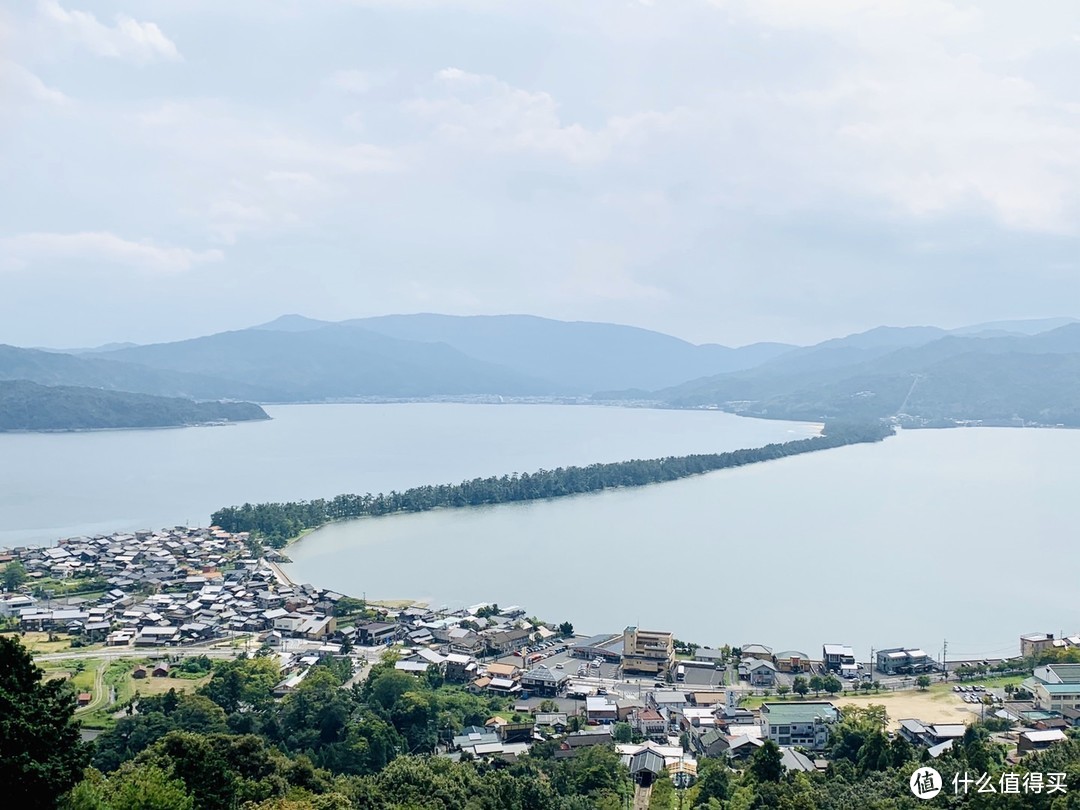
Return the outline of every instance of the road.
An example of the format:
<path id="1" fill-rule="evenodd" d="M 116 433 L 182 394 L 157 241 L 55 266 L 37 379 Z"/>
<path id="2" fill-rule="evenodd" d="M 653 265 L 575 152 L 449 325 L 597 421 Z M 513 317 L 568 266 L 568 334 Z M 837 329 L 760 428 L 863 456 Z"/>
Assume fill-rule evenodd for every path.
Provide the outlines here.
<path id="1" fill-rule="evenodd" d="M 102 707 L 108 703 L 108 697 L 104 682 L 104 672 L 106 668 L 104 662 L 95 671 L 94 683 L 92 689 L 93 698 L 90 703 L 85 706 L 76 709 L 76 713 L 85 712 L 89 712 Z"/>
<path id="2" fill-rule="evenodd" d="M 245 651 L 243 647 L 214 647 L 210 646 L 188 647 L 158 646 L 142 647 L 103 648 L 88 650 L 78 650 L 60 653 L 55 653 L 33 656 L 36 662 L 88 659 L 104 659 L 108 660 L 160 656 L 178 657 L 205 656 L 212 658 L 235 658 Z"/>

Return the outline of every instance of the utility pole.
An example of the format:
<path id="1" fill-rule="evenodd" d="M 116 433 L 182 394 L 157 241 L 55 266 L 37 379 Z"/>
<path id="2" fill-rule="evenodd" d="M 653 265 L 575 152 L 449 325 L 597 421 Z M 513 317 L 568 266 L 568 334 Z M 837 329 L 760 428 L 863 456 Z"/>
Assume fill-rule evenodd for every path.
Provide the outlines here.
<path id="1" fill-rule="evenodd" d="M 870 676 L 870 682 L 873 683 L 874 679 L 874 666 L 875 658 L 874 660 L 875 649 L 871 646 L 870 653 L 870 660 L 869 664 Z"/>
<path id="2" fill-rule="evenodd" d="M 942 659 L 941 659 L 943 674 L 943 680 L 948 680 L 947 657 L 947 640 L 943 640 Z"/>

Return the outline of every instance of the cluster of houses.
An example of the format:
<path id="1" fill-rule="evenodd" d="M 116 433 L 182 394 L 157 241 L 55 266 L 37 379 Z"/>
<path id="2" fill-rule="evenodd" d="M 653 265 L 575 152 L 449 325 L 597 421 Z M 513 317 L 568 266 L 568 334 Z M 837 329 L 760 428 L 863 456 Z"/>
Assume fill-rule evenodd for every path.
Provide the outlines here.
<path id="1" fill-rule="evenodd" d="M 449 613 L 416 606 L 364 614 L 378 618 L 338 628 L 341 594 L 289 581 L 273 563 L 250 555 L 248 536 L 213 528 L 180 528 L 68 539 L 51 548 L 22 548 L 0 551 L 0 561 L 21 560 L 32 580 L 23 592 L 0 595 L 0 614 L 16 618 L 22 628 L 69 634 L 86 642 L 118 647 L 159 648 L 207 641 L 234 633 L 251 634 L 274 650 L 283 676 L 274 693 L 282 697 L 295 689 L 321 657 L 348 655 L 350 647 L 396 647 L 396 669 L 419 678 L 431 674 L 479 693 L 506 697 L 514 719 L 494 715 L 483 727 L 467 727 L 441 741 L 443 756 L 492 756 L 510 760 L 540 741 L 555 741 L 557 757 L 572 757 L 592 745 L 611 744 L 615 724 L 628 723 L 639 743 L 618 743 L 618 751 L 636 779 L 645 784 L 661 773 L 694 775 L 697 757 L 744 759 L 771 739 L 781 747 L 786 769 L 819 770 L 842 712 L 830 702 L 817 700 L 770 700 L 752 712 L 738 704 L 745 687 L 771 689 L 801 674 L 832 674 L 849 679 L 865 677 L 850 646 L 825 643 L 819 657 L 748 642 L 733 653 L 700 646 L 677 659 L 673 634 L 630 626 L 620 633 L 565 639 L 556 628 L 528 621 L 524 609 L 481 604 Z M 1038 668 L 1023 686 L 1032 696 L 1030 704 L 997 709 L 1026 727 L 1018 734 L 1021 754 L 1064 740 L 1064 728 L 1080 724 L 1080 664 L 1049 664 Z M 963 724 L 929 724 L 912 718 L 901 720 L 898 733 L 936 757 L 965 733 Z M 923 649 L 891 648 L 878 651 L 871 665 L 883 676 L 913 675 L 940 667 Z M 609 693 L 594 680 L 603 664 L 618 665 L 619 676 L 654 681 L 636 696 Z M 44 582 L 96 580 L 104 592 L 64 599 L 38 598 Z M 736 667 L 739 685 L 716 687 L 684 683 L 685 669 L 725 670 Z M 1031 655 L 1049 646 L 1080 646 L 1080 638 L 1057 639 L 1046 633 L 1021 637 L 1022 654 Z M 133 677 L 168 677 L 168 663 L 135 669 Z"/>
<path id="2" fill-rule="evenodd" d="M 21 561 L 30 577 L 31 593 L 13 593 L 0 596 L 0 615 L 17 618 L 20 628 L 68 634 L 86 643 L 102 643 L 114 647 L 156 647 L 204 642 L 233 633 L 269 633 L 277 638 L 289 636 L 320 640 L 335 632 L 334 606 L 342 595 L 308 586 L 296 586 L 280 579 L 265 561 L 248 556 L 247 534 L 232 534 L 217 528 L 177 528 L 170 530 L 63 539 L 55 547 L 11 549 L 0 556 Z M 102 583 L 104 593 L 51 599 L 41 582 L 80 580 Z M 41 599 L 31 594 L 45 589 Z"/>

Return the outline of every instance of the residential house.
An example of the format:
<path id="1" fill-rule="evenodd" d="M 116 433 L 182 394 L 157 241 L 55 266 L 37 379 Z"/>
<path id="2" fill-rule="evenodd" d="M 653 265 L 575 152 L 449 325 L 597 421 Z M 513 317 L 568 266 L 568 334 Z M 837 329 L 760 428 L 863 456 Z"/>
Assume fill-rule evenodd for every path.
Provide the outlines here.
<path id="1" fill-rule="evenodd" d="M 1068 739 L 1064 731 L 1060 729 L 1050 729 L 1048 730 L 1029 730 L 1021 732 L 1019 736 L 1017 753 L 1022 756 L 1035 751 L 1043 750 Z"/>
<path id="2" fill-rule="evenodd" d="M 667 723 L 664 717 L 653 708 L 643 708 L 634 712 L 631 716 L 631 724 L 634 729 L 647 738 L 656 739 L 663 741 L 666 739 Z"/>
<path id="3" fill-rule="evenodd" d="M 778 671 L 786 673 L 799 673 L 809 666 L 809 662 L 805 653 L 793 650 L 789 650 L 776 653 L 773 659 Z"/>
<path id="4" fill-rule="evenodd" d="M 477 665 L 474 659 L 467 655 L 463 655 L 458 653 L 450 653 L 446 656 L 445 669 L 445 677 L 448 681 L 455 682 L 465 682 L 474 678 L 476 673 Z"/>
<path id="5" fill-rule="evenodd" d="M 750 658 L 745 660 L 740 666 L 740 676 L 745 670 L 745 675 L 751 686 L 768 688 L 774 686 L 776 682 L 777 667 L 772 662 L 767 660 Z"/>
<path id="6" fill-rule="evenodd" d="M 587 720 L 591 723 L 609 724 L 617 721 L 617 705 L 603 696 L 590 696 L 586 698 L 586 714 Z"/>
<path id="7" fill-rule="evenodd" d="M 792 748 L 784 748 L 781 753 L 781 764 L 786 772 L 812 772 L 817 770 L 813 760 L 812 760 L 804 754 Z"/>
<path id="8" fill-rule="evenodd" d="M 306 638 L 314 640 L 322 639 L 334 633 L 336 629 L 336 618 L 333 616 L 323 616 L 317 614 L 306 619 L 297 632 Z"/>
<path id="9" fill-rule="evenodd" d="M 451 653 L 474 656 L 480 653 L 484 648 L 484 641 L 479 635 L 468 629 L 459 627 L 451 630 L 449 634 L 449 649 Z"/>
<path id="10" fill-rule="evenodd" d="M 390 643 L 396 638 L 399 631 L 399 625 L 383 622 L 369 622 L 356 626 L 357 642 L 363 646 L 378 646 Z"/>
<path id="11" fill-rule="evenodd" d="M 598 745 L 606 745 L 611 743 L 610 730 L 602 731 L 583 731 L 568 735 L 561 740 L 560 749 L 555 752 L 556 759 L 576 756 L 580 751 L 586 748 Z"/>
<path id="12" fill-rule="evenodd" d="M 741 656 L 744 658 L 751 657 L 772 662 L 773 654 L 772 648 L 761 644 L 752 643 L 741 646 Z"/>
<path id="13" fill-rule="evenodd" d="M 913 744 L 930 748 L 938 746 L 958 739 L 962 739 L 967 727 L 961 723 L 926 723 L 910 717 L 899 721 L 899 734 Z"/>
<path id="14" fill-rule="evenodd" d="M 522 629 L 513 629 L 491 633 L 483 638 L 487 648 L 499 653 L 505 653 L 515 651 L 528 644 L 531 637 L 532 630 Z"/>
<path id="15" fill-rule="evenodd" d="M 838 644 L 824 644 L 822 650 L 822 655 L 823 663 L 826 669 L 833 672 L 842 673 L 845 666 L 850 667 L 856 666 L 855 658 L 853 649 L 849 646 Z"/>
<path id="16" fill-rule="evenodd" d="M 566 713 L 561 712 L 537 713 L 534 719 L 534 723 L 537 729 L 547 729 L 557 734 L 565 733 L 568 722 L 568 717 Z"/>
<path id="17" fill-rule="evenodd" d="M 530 670 L 521 676 L 521 683 L 522 689 L 533 694 L 549 697 L 553 697 L 563 693 L 570 678 L 560 670 L 549 669 L 547 666 L 541 665 Z"/>
<path id="18" fill-rule="evenodd" d="M 699 647 L 694 652 L 694 660 L 713 664 L 717 667 L 724 665 L 727 657 L 721 650 L 705 647 Z"/>
<path id="19" fill-rule="evenodd" d="M 134 638 L 134 646 L 155 646 L 175 643 L 180 640 L 179 628 L 174 626 L 148 626 L 140 628 Z"/>
<path id="20" fill-rule="evenodd" d="M 521 672 L 519 668 L 511 664 L 496 664 L 488 664 L 485 672 L 488 682 L 485 687 L 489 691 L 507 694 L 521 692 Z"/>

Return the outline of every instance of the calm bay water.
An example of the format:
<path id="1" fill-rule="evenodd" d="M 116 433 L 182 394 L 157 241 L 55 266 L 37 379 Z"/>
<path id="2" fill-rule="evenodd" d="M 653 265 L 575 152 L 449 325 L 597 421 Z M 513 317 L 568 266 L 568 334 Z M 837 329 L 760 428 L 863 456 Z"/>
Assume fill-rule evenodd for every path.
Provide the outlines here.
<path id="1" fill-rule="evenodd" d="M 599 632 L 637 622 L 706 644 L 758 642 L 815 654 L 823 641 L 853 644 L 863 658 L 872 646 L 921 645 L 936 654 L 948 638 L 951 658 L 1012 655 L 1022 631 L 1080 631 L 1080 609 L 1067 586 L 1046 581 L 1046 571 L 1069 571 L 1080 559 L 1074 539 L 1080 520 L 1080 500 L 1074 492 L 1080 469 L 1080 431 L 968 429 L 906 432 L 883 443 L 837 449 L 656 486 L 543 502 L 355 521 L 327 526 L 290 549 L 292 577 L 371 598 L 410 598 L 457 606 L 487 600 L 524 605 L 531 613 Z M 213 510 L 228 504 L 330 496 L 342 492 L 373 492 L 572 464 L 734 449 L 813 435 L 816 426 L 740 418 L 721 413 L 542 405 L 397 404 L 284 406 L 269 409 L 274 421 L 216 428 L 59 434 L 0 434 L 0 546 L 51 542 L 66 535 L 205 523 Z"/>
<path id="2" fill-rule="evenodd" d="M 0 434 L 0 546 L 49 543 L 66 536 L 179 525 L 205 525 L 211 513 L 224 505 L 328 497 L 345 492 L 375 492 L 565 465 L 733 449 L 804 437 L 817 431 L 810 425 L 743 419 L 720 413 L 548 405 L 487 405 L 418 403 L 377 405 L 309 405 L 268 407 L 272 421 L 206 428 L 49 434 Z"/>
<path id="3" fill-rule="evenodd" d="M 1080 506 L 1075 490 L 1080 471 L 1080 431 L 995 429 L 905 431 L 883 443 L 841 448 L 649 487 L 540 502 L 349 521 L 325 527 L 291 547 L 290 576 L 372 598 L 414 598 L 454 606 L 487 600 L 524 605 L 530 613 L 553 620 L 571 619 L 580 631 L 619 631 L 627 624 L 674 631 L 678 637 L 710 644 L 757 642 L 816 655 L 824 642 L 852 644 L 862 660 L 874 646 L 922 646 L 937 657 L 946 638 L 950 659 L 1015 655 L 1020 632 L 1080 630 L 1080 607 L 1067 579 L 1047 578 L 1049 572 L 1068 572 L 1080 562 L 1076 538 Z"/>

